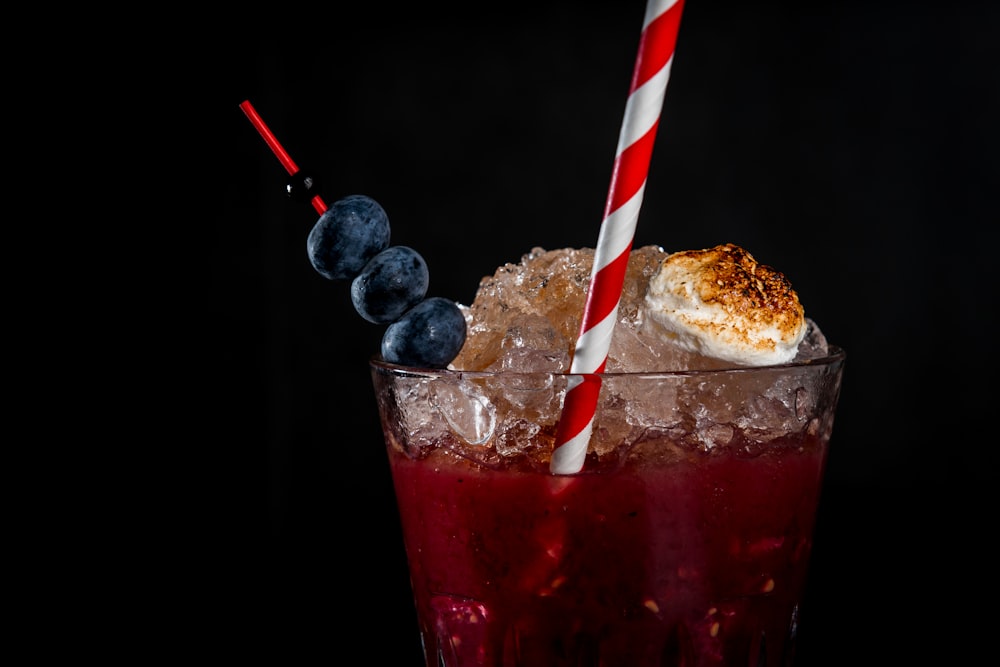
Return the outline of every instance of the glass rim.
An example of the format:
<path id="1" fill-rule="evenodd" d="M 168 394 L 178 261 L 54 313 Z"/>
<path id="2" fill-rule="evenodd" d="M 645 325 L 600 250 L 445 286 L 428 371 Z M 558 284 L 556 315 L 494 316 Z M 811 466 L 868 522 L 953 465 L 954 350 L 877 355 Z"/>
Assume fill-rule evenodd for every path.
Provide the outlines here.
<path id="1" fill-rule="evenodd" d="M 663 371 L 619 371 L 596 373 L 573 373 L 566 371 L 474 371 L 442 368 L 416 367 L 397 364 L 383 360 L 378 354 L 369 358 L 369 367 L 383 372 L 414 377 L 452 377 L 477 378 L 550 376 L 561 377 L 597 375 L 602 378 L 610 379 L 626 377 L 695 377 L 699 376 L 751 374 L 784 369 L 800 369 L 832 366 L 844 362 L 847 353 L 842 347 L 830 344 L 826 355 L 814 358 L 777 364 L 757 366 L 734 366 L 711 369 Z"/>

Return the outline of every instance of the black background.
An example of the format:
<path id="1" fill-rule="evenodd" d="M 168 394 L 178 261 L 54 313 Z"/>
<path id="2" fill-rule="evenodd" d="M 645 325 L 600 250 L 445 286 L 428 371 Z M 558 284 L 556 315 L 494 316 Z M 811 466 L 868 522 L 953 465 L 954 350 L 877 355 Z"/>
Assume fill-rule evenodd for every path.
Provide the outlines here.
<path id="1" fill-rule="evenodd" d="M 285 172 L 237 106 L 249 98 L 301 168 L 319 178 L 325 201 L 360 192 L 379 200 L 390 216 L 393 243 L 418 249 L 430 265 L 431 294 L 470 303 L 480 278 L 535 247 L 592 246 L 596 241 L 645 4 L 630 2 L 503 2 L 472 7 L 332 5 L 320 12 L 265 8 L 197 32 L 198 77 L 205 85 L 185 101 L 204 130 L 206 215 L 190 225 L 191 245 L 209 252 L 210 278 L 200 289 L 210 305 L 204 327 L 208 375 L 197 380 L 209 397 L 208 451 L 191 463 L 213 491 L 201 512 L 208 529 L 193 536 L 205 558 L 196 606 L 206 617 L 203 631 L 228 649 L 253 653 L 265 642 L 339 661 L 338 646 L 359 641 L 385 664 L 417 665 L 419 649 L 391 488 L 367 366 L 383 331 L 353 313 L 347 284 L 328 282 L 310 269 L 304 239 L 317 216 L 310 206 L 284 197 Z M 810 590 L 801 628 L 800 665 L 879 664 L 950 656 L 959 664 L 990 637 L 994 558 L 996 449 L 993 331 L 998 212 L 998 12 L 994 3 L 966 0 L 938 5 L 904 2 L 741 3 L 687 0 L 635 242 L 677 250 L 734 242 L 788 275 L 810 315 L 849 355 L 816 539 Z"/>

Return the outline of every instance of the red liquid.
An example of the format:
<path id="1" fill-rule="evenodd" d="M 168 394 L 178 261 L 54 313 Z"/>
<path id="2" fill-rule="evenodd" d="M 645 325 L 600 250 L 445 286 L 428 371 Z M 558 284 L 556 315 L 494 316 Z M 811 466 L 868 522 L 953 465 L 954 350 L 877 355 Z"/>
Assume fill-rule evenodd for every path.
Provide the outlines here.
<path id="1" fill-rule="evenodd" d="M 652 464 L 631 460 L 614 469 L 561 478 L 544 472 L 486 469 L 441 449 L 419 461 L 390 446 L 389 452 L 428 667 L 463 665 L 556 667 L 586 665 L 790 665 L 825 457 L 825 443 L 801 440 L 772 443 L 754 455 L 733 453 L 738 447 L 687 453 L 677 461 Z"/>

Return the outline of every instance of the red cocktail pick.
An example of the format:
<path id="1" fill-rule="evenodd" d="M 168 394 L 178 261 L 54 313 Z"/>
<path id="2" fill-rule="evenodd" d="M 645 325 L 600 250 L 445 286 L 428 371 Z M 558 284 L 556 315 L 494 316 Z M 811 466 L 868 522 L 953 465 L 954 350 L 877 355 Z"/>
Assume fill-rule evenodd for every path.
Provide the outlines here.
<path id="1" fill-rule="evenodd" d="M 300 174 L 300 169 L 280 143 L 249 101 L 245 100 L 239 105 L 259 133 L 292 178 Z M 311 202 L 315 210 L 321 215 L 327 210 L 327 205 L 318 193 L 311 198 Z M 304 186 L 308 191 L 311 179 L 307 177 Z"/>

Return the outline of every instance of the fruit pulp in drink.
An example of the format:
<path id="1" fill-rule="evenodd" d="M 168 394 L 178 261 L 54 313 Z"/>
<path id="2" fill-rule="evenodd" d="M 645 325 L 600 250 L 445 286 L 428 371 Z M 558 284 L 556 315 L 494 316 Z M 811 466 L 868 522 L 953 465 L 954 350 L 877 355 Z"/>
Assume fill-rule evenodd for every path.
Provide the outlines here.
<path id="1" fill-rule="evenodd" d="M 685 449 L 668 441 L 644 443 L 639 453 L 611 466 L 600 466 L 572 476 L 555 476 L 523 461 L 488 467 L 456 454 L 448 447 L 423 447 L 420 459 L 392 447 L 388 449 L 427 667 L 473 665 L 557 667 L 563 665 L 788 665 L 792 657 L 826 455 L 826 442 L 806 431 L 751 448 L 734 446 L 705 451 Z"/>

